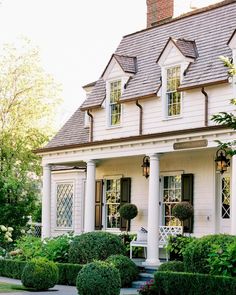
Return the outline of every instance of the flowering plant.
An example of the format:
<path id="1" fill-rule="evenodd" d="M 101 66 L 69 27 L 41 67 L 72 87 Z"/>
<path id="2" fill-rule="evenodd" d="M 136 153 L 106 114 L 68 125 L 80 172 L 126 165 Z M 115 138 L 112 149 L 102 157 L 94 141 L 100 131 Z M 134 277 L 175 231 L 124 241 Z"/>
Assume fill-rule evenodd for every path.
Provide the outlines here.
<path id="1" fill-rule="evenodd" d="M 9 243 L 13 242 L 12 235 L 13 228 L 11 227 L 7 227 L 3 225 L 0 225 L 0 259 L 6 258 L 8 254 L 7 250 Z"/>
<path id="2" fill-rule="evenodd" d="M 154 280 L 152 279 L 148 281 L 142 286 L 141 287 L 138 291 L 140 295 L 153 295 L 157 294 L 156 291 L 156 289 L 154 285 Z"/>

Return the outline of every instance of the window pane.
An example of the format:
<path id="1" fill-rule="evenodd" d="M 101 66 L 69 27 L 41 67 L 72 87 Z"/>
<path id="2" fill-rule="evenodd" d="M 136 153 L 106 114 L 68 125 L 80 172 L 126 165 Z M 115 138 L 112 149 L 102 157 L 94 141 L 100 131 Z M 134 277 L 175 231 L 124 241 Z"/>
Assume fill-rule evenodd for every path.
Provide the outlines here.
<path id="1" fill-rule="evenodd" d="M 111 180 L 107 180 L 106 183 L 106 221 L 107 219 L 106 226 L 108 228 L 120 228 L 120 216 L 118 210 L 119 212 L 120 204 L 120 179 L 113 179 Z"/>
<path id="2" fill-rule="evenodd" d="M 167 98 L 167 110 L 168 108 L 167 115 L 170 116 L 175 116 L 180 114 L 181 110 L 181 95 L 177 90 L 180 84 L 180 67 L 172 67 L 174 68 L 167 69 L 167 94 L 166 92 Z"/>
<path id="3" fill-rule="evenodd" d="M 172 213 L 173 208 L 175 204 L 181 201 L 181 176 L 179 175 L 177 176 L 165 176 L 164 179 L 164 190 L 163 194 L 164 198 L 163 197 L 164 211 L 164 215 L 165 225 L 168 226 L 174 226 L 181 225 L 180 221 L 173 216 Z"/>
<path id="4" fill-rule="evenodd" d="M 121 81 L 115 81 L 110 83 L 110 125 L 118 125 L 120 124 L 121 110 L 121 104 L 120 106 L 119 101 L 121 94 Z"/>
<path id="5" fill-rule="evenodd" d="M 57 187 L 57 227 L 71 227 L 72 225 L 72 220 L 73 200 L 73 184 L 58 184 Z"/>
<path id="6" fill-rule="evenodd" d="M 222 177 L 222 194 L 221 192 L 222 200 L 222 218 L 225 219 L 229 219 L 230 217 L 230 177 L 228 176 L 224 176 L 226 177 Z"/>

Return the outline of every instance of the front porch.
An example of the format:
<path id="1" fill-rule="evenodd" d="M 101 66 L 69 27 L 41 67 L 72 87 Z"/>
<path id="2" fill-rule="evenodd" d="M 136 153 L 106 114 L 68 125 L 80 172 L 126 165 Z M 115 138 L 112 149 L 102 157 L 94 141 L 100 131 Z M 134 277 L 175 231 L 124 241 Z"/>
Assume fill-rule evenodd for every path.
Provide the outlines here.
<path id="1" fill-rule="evenodd" d="M 121 203 L 128 202 L 134 203 L 138 208 L 139 212 L 137 217 L 131 221 L 130 232 L 137 233 L 143 227 L 148 230 L 147 239 L 147 254 L 146 265 L 156 265 L 160 263 L 159 250 L 159 226 L 169 226 L 178 225 L 170 212 L 176 203 L 188 197 L 192 188 L 192 201 L 194 208 L 194 222 L 184 229 L 192 234 L 190 235 L 199 236 L 216 233 L 229 233 L 236 234 L 236 217 L 234 213 L 236 206 L 236 183 L 231 181 L 236 174 L 236 157 L 232 157 L 230 170 L 222 175 L 215 171 L 215 148 L 206 148 L 199 150 L 189 150 L 160 154 L 148 154 L 150 159 L 150 176 L 146 179 L 142 174 L 142 160 L 144 155 L 100 159 L 100 160 L 88 160 L 86 166 L 81 167 L 82 162 L 60 163 L 68 166 L 68 170 L 58 171 L 49 170 L 53 165 L 44 167 L 43 229 L 43 237 L 59 235 L 72 230 L 77 234 L 92 231 L 96 229 L 110 231 L 116 233 L 121 233 L 122 227 L 122 221 L 119 216 L 118 210 Z M 186 175 L 192 175 L 192 184 L 184 184 Z M 70 185 L 71 190 L 63 195 L 58 194 L 65 189 L 66 185 Z M 71 170 L 70 167 L 78 167 Z"/>

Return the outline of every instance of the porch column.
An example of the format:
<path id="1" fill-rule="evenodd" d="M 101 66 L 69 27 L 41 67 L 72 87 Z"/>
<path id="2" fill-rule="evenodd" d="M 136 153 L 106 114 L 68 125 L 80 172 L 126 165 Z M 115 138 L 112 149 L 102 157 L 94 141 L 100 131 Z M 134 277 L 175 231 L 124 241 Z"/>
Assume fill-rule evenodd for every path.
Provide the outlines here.
<path id="1" fill-rule="evenodd" d="M 85 203 L 85 211 L 84 228 L 84 232 L 90 232 L 95 230 L 95 193 L 96 169 L 96 165 L 94 160 L 91 160 L 87 161 L 87 175 L 86 184 Z"/>
<path id="2" fill-rule="evenodd" d="M 160 219 L 159 212 L 159 204 L 160 184 L 159 180 L 160 176 L 159 157 L 161 156 L 157 154 L 149 155 L 150 159 L 150 165 L 149 188 L 148 211 L 148 223 L 147 246 L 147 258 L 144 265 L 151 265 L 156 266 L 160 264 L 159 255 L 159 217 Z"/>
<path id="3" fill-rule="evenodd" d="M 236 155 L 234 155 L 233 157 L 232 155 L 231 167 L 232 165 L 231 176 L 231 206 L 230 210 L 231 220 L 231 233 L 232 235 L 236 235 L 236 180 L 235 182 L 236 176 Z"/>
<path id="4" fill-rule="evenodd" d="M 43 168 L 43 187 L 42 194 L 43 192 L 42 199 L 42 235 L 41 233 L 42 239 L 52 236 L 51 235 L 51 169 L 49 165 L 44 165 Z"/>

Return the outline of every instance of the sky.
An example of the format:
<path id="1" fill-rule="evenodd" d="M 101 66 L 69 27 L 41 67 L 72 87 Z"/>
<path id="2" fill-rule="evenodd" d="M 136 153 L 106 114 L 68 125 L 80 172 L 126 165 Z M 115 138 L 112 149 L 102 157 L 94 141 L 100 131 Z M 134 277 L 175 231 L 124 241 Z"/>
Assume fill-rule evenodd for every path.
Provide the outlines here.
<path id="1" fill-rule="evenodd" d="M 146 25 L 146 0 L 0 0 L 0 43 L 14 42 L 21 37 L 27 37 L 34 43 L 32 44 L 39 46 L 44 69 L 48 72 L 53 75 L 57 82 L 62 83 L 63 93 L 63 102 L 59 109 L 58 117 L 54 119 L 59 128 L 81 104 L 85 98 L 85 93 L 81 86 L 97 80 L 102 73 L 112 54 L 115 50 L 121 40 L 122 36 L 144 28 Z"/>
<path id="2" fill-rule="evenodd" d="M 21 37 L 26 37 L 30 39 L 32 43 L 40 48 L 43 67 L 48 73 L 52 74 L 57 82 L 61 83 L 63 91 L 62 95 L 63 102 L 59 109 L 55 121 L 58 128 L 62 126 L 65 122 L 81 104 L 85 98 L 85 93 L 82 86 L 88 83 L 95 81 L 99 78 L 119 43 L 124 35 L 146 28 L 146 0 L 0 0 L 0 43 L 14 42 Z M 218 0 L 193 0 L 201 3 L 211 3 Z"/>

